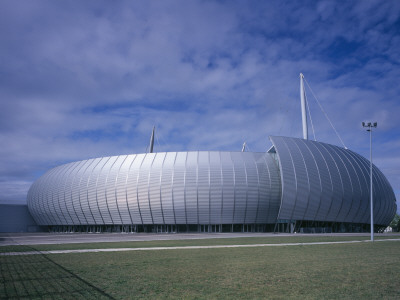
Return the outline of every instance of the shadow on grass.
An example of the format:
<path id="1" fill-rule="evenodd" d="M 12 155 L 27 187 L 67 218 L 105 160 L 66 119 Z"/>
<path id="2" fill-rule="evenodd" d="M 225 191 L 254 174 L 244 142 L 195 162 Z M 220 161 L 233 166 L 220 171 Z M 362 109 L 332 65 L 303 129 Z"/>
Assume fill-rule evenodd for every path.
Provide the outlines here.
<path id="1" fill-rule="evenodd" d="M 38 255 L 0 256 L 0 299 L 18 299 L 23 298 L 38 299 L 115 299 L 95 286 L 53 261 L 47 255 L 41 254 Z M 24 246 L 25 251 L 36 251 L 33 247 Z"/>

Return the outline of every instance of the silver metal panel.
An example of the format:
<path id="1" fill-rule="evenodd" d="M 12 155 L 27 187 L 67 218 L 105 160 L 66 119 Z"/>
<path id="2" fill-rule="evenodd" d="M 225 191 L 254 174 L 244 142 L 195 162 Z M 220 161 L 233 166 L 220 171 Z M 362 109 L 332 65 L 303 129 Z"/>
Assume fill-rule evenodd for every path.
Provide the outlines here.
<path id="1" fill-rule="evenodd" d="M 200 224 L 262 223 L 275 221 L 278 207 L 280 193 L 279 170 L 276 163 L 269 154 L 259 153 L 201 152 L 181 152 L 179 153 L 160 153 L 98 158 L 69 164 L 55 168 L 40 178 L 33 184 L 28 196 L 31 209 L 35 216 L 43 224 Z"/>
<path id="2" fill-rule="evenodd" d="M 210 208 L 211 204 L 210 193 L 210 175 L 209 156 L 209 152 L 198 152 L 198 161 L 197 190 L 198 214 L 198 224 L 210 224 Z"/>
<path id="3" fill-rule="evenodd" d="M 307 146 L 302 140 L 293 140 L 297 147 L 299 152 L 301 152 L 304 165 L 307 176 L 308 194 L 308 199 L 305 212 L 302 219 L 310 220 L 314 220 L 317 214 L 320 207 L 321 199 L 321 180 L 317 165 L 315 158 L 313 154 Z"/>
<path id="4" fill-rule="evenodd" d="M 38 185 L 38 182 L 40 178 L 37 180 L 31 185 L 31 186 L 28 191 L 27 195 L 27 199 L 29 199 L 27 202 L 27 206 L 32 216 L 32 212 L 33 213 L 36 215 L 31 217 L 35 220 L 35 223 L 39 225 L 38 213 L 35 207 L 36 202 L 35 195 L 36 197 L 35 189 Z"/>
<path id="5" fill-rule="evenodd" d="M 148 189 L 149 189 L 149 196 L 151 213 L 152 215 L 154 224 L 164 224 L 163 207 L 161 197 L 161 177 L 163 164 L 166 154 L 167 153 L 156 153 L 151 169 L 150 174 Z"/>
<path id="6" fill-rule="evenodd" d="M 55 168 L 50 171 L 45 184 L 51 187 L 52 188 L 48 189 L 44 196 L 45 217 L 52 222 L 56 223 L 54 224 L 59 224 L 60 221 L 56 214 L 53 199 L 53 195 L 55 191 L 54 186 L 55 180 L 59 172 L 59 168 Z"/>
<path id="7" fill-rule="evenodd" d="M 292 217 L 296 203 L 297 197 L 297 180 L 293 162 L 292 155 L 287 145 L 282 137 L 271 137 L 271 140 L 275 148 L 278 155 L 280 170 L 282 190 L 281 201 L 278 218 L 288 220 Z"/>
<path id="8" fill-rule="evenodd" d="M 256 165 L 255 156 L 243 156 L 247 180 L 247 199 L 245 213 L 245 223 L 249 224 L 256 224 L 257 213 L 259 202 L 259 179 Z"/>
<path id="9" fill-rule="evenodd" d="M 328 221 L 336 222 L 339 212 L 341 208 L 344 196 L 344 189 L 341 174 L 335 158 L 329 151 L 322 143 L 318 143 L 317 146 L 322 155 L 323 155 L 327 165 L 329 174 L 331 178 L 332 186 L 332 200 L 329 208 L 328 213 L 325 219 Z"/>
<path id="10" fill-rule="evenodd" d="M 100 211 L 99 200 L 100 196 L 98 186 L 99 188 L 99 182 L 102 171 L 107 163 L 110 159 L 110 157 L 101 158 L 97 165 L 94 168 L 88 184 L 87 199 L 89 209 L 92 216 L 95 224 L 105 224 Z"/>
<path id="11" fill-rule="evenodd" d="M 126 200 L 128 208 L 133 224 L 143 224 L 141 213 L 138 200 L 138 186 L 139 174 L 140 168 L 145 157 L 145 154 L 139 154 L 134 156 L 133 160 L 129 168 L 128 174 L 126 182 Z"/>
<path id="12" fill-rule="evenodd" d="M 222 179 L 222 168 L 221 163 L 220 152 L 209 152 L 209 194 L 210 216 L 210 224 L 217 224 L 221 223 L 223 210 L 222 203 L 223 198 Z"/>
<path id="13" fill-rule="evenodd" d="M 374 193 L 376 196 L 374 203 L 374 221 L 378 224 L 382 224 L 383 221 L 385 217 L 384 211 L 388 209 L 387 207 L 388 199 L 388 195 L 387 191 L 383 188 L 384 184 L 384 182 L 382 179 L 382 174 L 374 165 L 373 167 L 373 176 L 375 177 L 376 181 L 376 185 Z M 376 213 L 376 218 L 375 215 L 375 211 Z M 383 195 L 384 197 L 380 196 Z M 376 207 L 376 212 L 375 210 Z"/>
<path id="14" fill-rule="evenodd" d="M 113 224 L 118 225 L 123 224 L 120 213 L 118 209 L 116 194 L 116 190 L 118 182 L 119 173 L 122 165 L 125 161 L 127 157 L 126 155 L 118 156 L 115 162 L 112 166 L 109 173 L 107 182 L 106 187 L 106 201 L 108 210 Z"/>
<path id="15" fill-rule="evenodd" d="M 66 218 L 66 225 L 69 225 L 74 224 L 74 220 L 68 210 L 67 202 L 68 204 L 67 198 L 69 198 L 69 194 L 67 192 L 69 181 L 70 180 L 68 180 L 73 172 L 79 165 L 79 163 L 71 163 L 64 166 L 66 170 L 66 172 L 64 175 L 64 179 L 60 188 L 61 189 L 61 193 L 60 198 L 61 198 L 60 203 L 61 208 Z"/>
<path id="16" fill-rule="evenodd" d="M 91 174 L 91 170 L 95 164 L 95 159 L 86 160 L 84 165 L 78 174 L 79 174 L 79 182 L 77 182 L 76 194 L 74 194 L 73 198 L 73 202 L 76 207 L 77 214 L 79 219 L 81 219 L 81 223 L 85 225 L 92 224 L 93 220 L 88 220 L 85 214 L 84 209 L 86 201 L 85 200 L 87 197 L 87 184 L 88 178 Z"/>
<path id="17" fill-rule="evenodd" d="M 373 173 L 375 176 L 377 180 L 378 187 L 377 192 L 379 198 L 381 194 L 385 194 L 384 201 L 376 201 L 378 200 L 377 198 L 375 202 L 373 202 L 378 204 L 378 210 L 376 219 L 374 219 L 377 224 L 382 224 L 382 223 L 385 219 L 385 211 L 389 209 L 388 205 L 390 201 L 388 201 L 390 196 L 388 190 L 383 188 L 385 182 L 383 179 L 383 175 L 374 165 L 373 169 Z"/>
<path id="18" fill-rule="evenodd" d="M 89 199 L 95 199 L 96 185 L 98 173 L 98 169 L 101 164 L 102 158 L 95 158 L 89 168 L 88 168 L 83 181 L 85 188 L 81 189 L 80 199 L 80 203 L 84 214 L 88 224 L 96 224 L 94 216 L 94 211 L 98 212 L 99 211 L 94 209 L 98 207 L 95 205 L 94 201 L 89 201 Z M 90 205 L 92 202 L 92 206 Z"/>
<path id="19" fill-rule="evenodd" d="M 344 218 L 347 220 L 354 220 L 354 222 L 357 222 L 358 217 L 357 217 L 361 202 L 362 196 L 362 189 L 360 177 L 357 171 L 357 164 L 354 160 L 354 158 L 350 156 L 348 152 L 341 148 L 336 147 L 336 151 L 338 151 L 340 156 L 347 168 L 352 185 L 352 192 L 353 196 L 348 213 Z"/>
<path id="20" fill-rule="evenodd" d="M 385 215 L 383 219 L 382 224 L 389 224 L 393 219 L 395 215 L 397 210 L 396 199 L 394 193 L 394 191 L 390 188 L 391 189 L 387 188 L 385 189 L 387 197 L 386 199 L 387 205 L 387 207 L 385 211 Z M 380 172 L 383 180 L 383 184 L 385 187 L 388 186 L 390 187 L 390 184 L 385 176 Z M 388 211 L 392 213 L 387 213 Z"/>
<path id="21" fill-rule="evenodd" d="M 381 202 L 379 214 L 377 217 L 376 221 L 378 224 L 382 224 L 384 221 L 386 216 L 385 215 L 385 211 L 389 209 L 388 192 L 381 188 L 384 186 L 385 182 L 383 178 L 382 179 L 383 174 L 378 170 L 374 170 L 374 171 L 377 175 L 379 184 L 381 191 L 381 193 L 378 192 L 378 196 L 380 194 L 385 194 L 385 201 L 377 201 L 378 203 Z"/>
<path id="22" fill-rule="evenodd" d="M 154 224 L 152 214 L 150 209 L 149 188 L 148 190 L 149 184 L 151 167 L 155 158 L 156 154 L 154 153 L 147 153 L 140 167 L 138 181 L 138 201 L 142 218 L 143 224 Z"/>
<path id="23" fill-rule="evenodd" d="M 257 176 L 257 184 L 258 194 L 256 214 L 256 219 L 255 223 L 268 223 L 269 215 L 271 207 L 272 207 L 270 193 L 271 187 L 272 189 L 269 171 L 265 157 L 270 157 L 270 155 L 255 155 L 255 160 Z M 275 217 L 276 218 L 278 212 L 279 206 L 279 200 L 278 203 L 278 209 L 276 210 Z M 269 224 L 274 222 L 277 220 L 273 220 Z M 276 175 L 278 176 L 278 172 Z"/>
<path id="24" fill-rule="evenodd" d="M 82 211 L 79 197 L 80 193 L 81 178 L 87 168 L 90 164 L 92 160 L 88 160 L 86 161 L 82 161 L 81 165 L 75 170 L 73 179 L 71 184 L 71 188 L 70 193 L 71 191 L 70 201 L 73 212 L 80 225 L 86 225 L 87 223 Z"/>
<path id="25" fill-rule="evenodd" d="M 299 145 L 303 143 L 304 147 L 300 146 L 303 150 L 305 152 L 304 157 L 307 157 L 307 166 L 310 171 L 310 207 L 316 207 L 318 202 L 318 207 L 314 216 L 309 220 L 324 220 L 328 214 L 332 203 L 333 197 L 333 189 L 331 176 L 329 172 L 328 166 L 326 161 L 320 150 L 318 148 L 315 143 L 306 143 L 301 139 Z M 306 153 L 308 152 L 304 149 L 308 149 L 309 154 Z M 306 215 L 306 218 L 310 217 L 310 215 Z M 312 216 L 312 211 L 310 213 Z M 312 159 L 314 162 L 313 164 Z"/>
<path id="26" fill-rule="evenodd" d="M 353 152 L 348 150 L 349 156 L 352 157 L 357 164 L 358 168 L 358 173 L 360 178 L 362 197 L 361 195 L 360 204 L 355 219 L 356 220 L 361 223 L 367 223 L 370 215 L 369 210 L 370 188 L 369 169 L 367 165 L 367 160 Z"/>
<path id="27" fill-rule="evenodd" d="M 365 196 L 363 211 L 361 211 L 363 216 L 362 218 L 366 224 L 370 222 L 370 162 L 366 159 L 358 155 L 358 159 L 360 160 L 360 164 L 364 167 L 363 168 L 365 179 L 365 191 L 366 189 L 367 193 Z M 373 184 L 374 185 L 373 190 L 377 189 L 376 188 L 376 184 L 374 179 Z M 353 153 L 353 154 L 357 156 L 357 154 Z M 375 195 L 375 191 L 374 191 L 374 197 Z M 374 209 L 375 215 L 376 213 Z M 375 196 L 374 199 L 376 199 Z"/>
<path id="28" fill-rule="evenodd" d="M 393 190 L 388 188 L 385 188 L 386 202 L 385 210 L 382 214 L 381 224 L 387 224 L 391 222 L 394 217 L 397 210 L 397 208 L 395 196 Z M 379 177 L 381 178 L 381 183 L 383 187 L 389 186 L 390 188 L 390 185 L 388 181 L 381 171 L 377 168 L 376 167 L 376 172 L 379 173 Z M 385 212 L 389 211 L 392 213 L 387 213 Z"/>
<path id="29" fill-rule="evenodd" d="M 65 224 L 66 220 L 63 212 L 60 205 L 60 194 L 61 190 L 60 188 L 62 184 L 62 180 L 64 176 L 66 170 L 67 169 L 60 166 L 56 168 L 58 169 L 58 173 L 53 177 L 52 197 L 51 201 L 53 202 L 53 206 L 55 217 L 58 222 L 59 225 Z"/>
<path id="30" fill-rule="evenodd" d="M 45 184 L 45 179 L 49 171 L 43 176 L 38 179 L 36 186 L 34 186 L 34 195 L 33 197 L 34 201 L 32 205 L 34 209 L 35 213 L 33 216 L 38 224 L 47 224 L 48 221 L 45 217 L 45 210 L 43 206 L 42 196 L 44 192 L 45 188 L 48 188 Z"/>
<path id="31" fill-rule="evenodd" d="M 257 214 L 257 223 L 275 223 L 277 218 L 280 206 L 281 200 L 281 181 L 278 163 L 274 157 L 273 155 L 263 155 L 257 157 L 257 167 L 259 179 L 259 204 Z"/>
<path id="32" fill-rule="evenodd" d="M 298 139 L 279 137 L 271 137 L 277 153 L 223 152 L 186 152 L 156 153 L 108 157 L 76 162 L 54 168 L 42 176 L 33 184 L 28 193 L 28 208 L 39 225 L 122 224 L 234 224 L 275 223 L 279 215 L 279 219 L 356 222 L 369 223 L 369 162 L 358 154 L 332 145 Z M 384 175 L 374 166 L 375 223 L 383 225 L 389 223 L 396 210 L 394 193 Z"/>
<path id="33" fill-rule="evenodd" d="M 176 224 L 188 224 L 186 219 L 186 215 L 185 184 L 186 184 L 185 180 L 187 152 L 178 152 L 176 158 L 174 167 L 173 182 L 173 199 L 175 216 Z"/>
<path id="34" fill-rule="evenodd" d="M 113 182 L 113 178 L 110 177 L 110 173 L 118 157 L 114 156 L 109 158 L 105 163 L 102 168 L 99 175 L 97 183 L 97 203 L 101 219 L 103 220 L 104 224 L 113 225 L 112 220 L 107 203 L 107 193 L 109 182 Z"/>
<path id="35" fill-rule="evenodd" d="M 40 201 L 39 197 L 40 197 L 43 188 L 46 188 L 46 186 L 42 184 L 47 173 L 46 173 L 35 182 L 33 184 L 28 192 L 28 199 L 32 200 L 28 202 L 28 207 L 31 212 L 31 213 L 37 224 L 42 225 L 47 224 L 43 217 L 42 209 L 39 207 Z"/>
<path id="36" fill-rule="evenodd" d="M 396 213 L 397 209 L 396 199 L 394 193 L 393 189 L 389 188 L 391 189 L 386 189 L 386 190 L 388 194 L 388 201 L 387 199 L 389 209 L 386 211 L 390 211 L 392 213 L 386 213 L 384 224 L 390 224 L 390 223 L 393 219 Z M 388 181 L 385 176 L 385 186 L 389 186 L 390 188 L 390 185 Z"/>
<path id="37" fill-rule="evenodd" d="M 44 223 L 46 223 L 50 222 L 49 218 L 48 217 L 48 212 L 46 208 L 47 207 L 45 199 L 45 197 L 47 190 L 42 187 L 48 186 L 47 185 L 49 175 L 50 176 L 51 176 L 51 172 L 50 171 L 47 177 L 47 178 L 43 178 L 42 183 L 40 188 L 39 186 L 39 191 L 40 191 L 37 195 L 37 209 L 39 209 L 40 213 L 40 217 L 41 217 Z"/>
<path id="38" fill-rule="evenodd" d="M 336 217 L 336 222 L 345 222 L 347 221 L 346 217 L 349 213 L 351 205 L 353 201 L 353 197 L 352 178 L 350 178 L 349 173 L 343 160 L 342 156 L 338 153 L 336 149 L 338 147 L 332 145 L 324 144 L 328 151 L 332 156 L 337 166 L 342 183 L 343 191 L 343 195 L 341 201 L 340 208 Z"/>
<path id="39" fill-rule="evenodd" d="M 247 203 L 247 194 L 248 190 L 247 183 L 247 176 L 243 157 L 242 152 L 232 152 L 231 155 L 232 161 L 234 168 L 234 212 L 233 223 L 241 224 L 245 222 L 245 215 Z"/>
<path id="40" fill-rule="evenodd" d="M 185 182 L 184 186 L 185 190 L 185 196 L 184 196 L 186 207 L 186 216 L 187 224 L 199 224 L 198 211 L 198 192 L 197 188 L 198 166 L 198 152 L 188 152 L 187 154 L 185 170 Z"/>
<path id="41" fill-rule="evenodd" d="M 273 143 L 279 159 L 282 184 L 282 198 L 278 219 L 284 219 L 330 221 L 341 222 L 369 223 L 369 164 L 368 160 L 349 150 L 323 143 L 287 137 L 270 137 Z M 373 169 L 374 199 L 374 215 L 376 224 L 385 225 L 389 223 L 395 209 L 395 198 L 392 188 L 380 170 L 374 165 Z M 300 215 L 305 210 L 304 215 Z"/>
<path id="42" fill-rule="evenodd" d="M 163 213 L 164 221 L 167 224 L 176 224 L 174 210 L 173 194 L 173 190 L 174 168 L 175 160 L 177 156 L 176 152 L 167 152 L 165 156 L 161 172 L 161 197 Z"/>
<path id="43" fill-rule="evenodd" d="M 234 173 L 234 168 L 232 162 L 231 153 L 227 153 L 224 156 L 221 152 L 220 158 L 221 162 L 222 190 L 222 204 L 221 223 L 226 224 L 232 224 L 234 221 L 233 217 L 234 213 L 235 194 L 234 187 L 234 182 L 235 178 Z"/>
<path id="44" fill-rule="evenodd" d="M 271 196 L 278 193 L 269 191 L 270 186 L 280 188 L 279 182 L 271 183 L 271 179 L 279 177 L 275 161 L 266 154 L 218 152 L 181 152 L 179 153 L 162 153 L 100 158 L 68 164 L 51 170 L 34 184 L 29 193 L 30 205 L 37 218 L 41 218 L 43 224 L 199 224 L 266 223 L 271 205 L 265 201 L 279 201 Z M 55 209 L 50 209 L 56 202 L 61 204 L 59 210 L 63 215 L 63 219 L 59 218 Z M 258 210 L 260 206 L 264 207 L 265 214 L 261 214 L 263 210 Z M 271 168 L 265 165 L 267 161 L 273 165 Z M 236 220 L 232 219 L 236 208 Z M 259 168 L 263 174 L 259 179 Z M 269 169 L 274 170 L 275 174 L 270 174 Z"/>
<path id="45" fill-rule="evenodd" d="M 62 169 L 58 167 L 54 168 L 54 172 L 51 177 L 53 177 L 48 182 L 49 185 L 51 185 L 51 189 L 49 189 L 48 198 L 49 214 L 53 215 L 54 222 L 61 225 L 63 222 L 62 223 L 62 218 L 58 213 L 56 206 L 57 204 L 58 206 L 57 196 L 58 182 L 60 173 L 62 173 Z"/>
<path id="46" fill-rule="evenodd" d="M 132 220 L 130 216 L 126 199 L 126 187 L 128 176 L 129 168 L 133 161 L 136 156 L 130 155 L 126 155 L 120 167 L 118 174 L 116 178 L 115 191 L 116 204 L 121 220 L 122 224 L 126 225 L 128 224 L 132 224 Z"/>
<path id="47" fill-rule="evenodd" d="M 37 207 L 41 210 L 41 217 L 44 223 L 45 222 L 55 222 L 49 218 L 49 214 L 48 205 L 47 195 L 49 191 L 49 189 L 46 190 L 41 190 L 41 194 L 40 192 L 38 196 L 38 203 Z M 48 176 L 44 178 L 42 183 L 44 186 L 48 186 L 49 179 L 50 179 L 54 170 L 50 170 Z"/>
<path id="48" fill-rule="evenodd" d="M 293 139 L 287 139 L 283 140 L 290 152 L 293 163 L 296 181 L 297 190 L 296 191 L 296 199 L 294 208 L 291 215 L 290 219 L 297 219 L 295 220 L 303 219 L 307 209 L 309 201 L 310 188 L 309 177 L 302 153 L 297 145 Z"/>
<path id="49" fill-rule="evenodd" d="M 263 156 L 264 157 L 268 171 L 269 179 L 269 183 L 266 184 L 270 187 L 268 192 L 269 196 L 269 209 L 267 223 L 272 223 L 277 221 L 278 215 L 280 207 L 282 192 L 282 188 L 280 170 L 279 171 L 278 161 L 270 155 Z"/>
<path id="50" fill-rule="evenodd" d="M 85 165 L 86 161 L 81 161 L 76 164 L 76 168 L 73 169 L 69 175 L 67 179 L 66 186 L 67 184 L 66 191 L 65 200 L 67 212 L 68 212 L 72 219 L 72 223 L 75 224 L 80 225 L 82 224 L 84 220 L 79 218 L 76 212 L 75 205 L 78 204 L 76 200 L 76 198 L 78 191 L 78 187 L 79 179 L 77 175 L 84 165 Z"/>

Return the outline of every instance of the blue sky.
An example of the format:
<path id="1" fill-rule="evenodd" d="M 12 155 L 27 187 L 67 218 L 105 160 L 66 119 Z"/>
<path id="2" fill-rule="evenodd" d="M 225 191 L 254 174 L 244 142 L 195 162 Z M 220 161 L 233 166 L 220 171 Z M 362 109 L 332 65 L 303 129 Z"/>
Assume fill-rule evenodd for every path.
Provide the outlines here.
<path id="1" fill-rule="evenodd" d="M 156 151 L 213 150 L 239 150 L 245 140 L 251 151 L 264 151 L 270 147 L 268 135 L 302 136 L 299 94 L 299 72 L 303 73 L 337 129 L 347 147 L 365 156 L 369 157 L 369 137 L 361 127 L 361 121 L 370 120 L 378 122 L 378 128 L 374 134 L 374 162 L 389 179 L 399 200 L 400 193 L 400 1 L 368 1 L 0 1 L 0 138 L 0 203 L 20 203 L 25 201 L 27 191 L 34 180 L 50 168 L 66 162 L 102 156 L 145 152 L 153 124 L 157 126 Z M 342 145 L 307 90 L 317 140 Z"/>

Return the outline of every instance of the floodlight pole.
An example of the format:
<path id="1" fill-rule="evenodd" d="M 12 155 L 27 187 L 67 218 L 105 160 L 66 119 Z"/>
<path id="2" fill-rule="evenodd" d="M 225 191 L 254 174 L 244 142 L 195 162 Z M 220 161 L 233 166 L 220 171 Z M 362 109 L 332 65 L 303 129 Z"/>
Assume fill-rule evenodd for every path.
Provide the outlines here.
<path id="1" fill-rule="evenodd" d="M 367 131 L 369 131 L 370 135 L 370 201 L 371 229 L 371 241 L 374 241 L 374 230 L 373 211 L 373 175 L 372 170 L 373 172 L 372 155 L 372 128 L 376 128 L 378 123 L 374 122 L 375 123 L 367 122 L 369 123 L 362 122 L 362 124 L 364 128 L 368 128 Z"/>

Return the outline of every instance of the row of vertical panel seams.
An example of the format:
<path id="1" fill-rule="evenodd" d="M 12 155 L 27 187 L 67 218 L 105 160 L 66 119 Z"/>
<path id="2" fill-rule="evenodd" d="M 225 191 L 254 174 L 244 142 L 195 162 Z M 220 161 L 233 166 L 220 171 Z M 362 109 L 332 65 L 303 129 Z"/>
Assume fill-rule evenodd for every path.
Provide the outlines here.
<path id="1" fill-rule="evenodd" d="M 275 222 L 279 209 L 281 188 L 278 164 L 268 153 L 196 151 L 198 152 L 175 152 L 126 155 L 98 158 L 66 164 L 50 170 L 34 183 L 28 193 L 28 207 L 39 225 L 92 225 L 201 224 L 271 224 Z"/>
<path id="2" fill-rule="evenodd" d="M 285 220 L 304 220 L 330 222 L 369 223 L 370 219 L 370 161 L 350 150 L 328 144 L 301 139 L 285 137 L 270 137 L 278 157 L 280 166 L 282 187 L 282 197 L 278 219 Z M 375 224 L 386 226 L 390 223 L 394 216 L 397 208 L 394 192 L 387 179 L 377 167 L 373 165 L 373 184 L 374 216 Z"/>
<path id="3" fill-rule="evenodd" d="M 369 223 L 369 161 L 354 152 L 332 145 L 300 139 L 284 137 L 270 137 L 274 147 L 266 153 L 205 151 L 153 153 L 96 158 L 62 165 L 48 171 L 32 185 L 28 193 L 28 207 L 38 225 L 131 225 L 238 224 L 273 224 L 280 220 L 297 220 L 360 223 Z M 373 174 L 374 182 L 375 224 L 386 225 L 392 220 L 396 210 L 394 193 L 385 176 L 374 165 Z"/>

